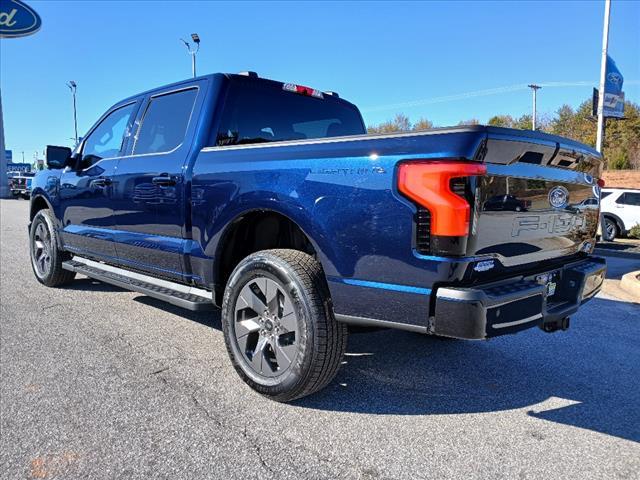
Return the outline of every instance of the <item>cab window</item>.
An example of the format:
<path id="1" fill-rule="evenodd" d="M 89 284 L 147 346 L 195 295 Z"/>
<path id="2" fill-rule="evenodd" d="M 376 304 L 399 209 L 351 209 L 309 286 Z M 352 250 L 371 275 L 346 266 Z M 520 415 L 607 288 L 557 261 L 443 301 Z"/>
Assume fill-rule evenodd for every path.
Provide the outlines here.
<path id="1" fill-rule="evenodd" d="M 131 116 L 134 110 L 135 102 L 116 109 L 107 115 L 93 131 L 89 135 L 85 141 L 82 154 L 82 168 L 87 168 L 94 164 L 100 160 L 119 156 L 121 151 L 127 127 Z"/>
<path id="2" fill-rule="evenodd" d="M 153 97 L 150 101 L 141 124 L 133 152 L 136 155 L 170 152 L 180 145 L 184 140 L 197 94 L 196 88 L 176 92 Z"/>
<path id="3" fill-rule="evenodd" d="M 220 127 L 215 139 L 210 139 L 209 143 L 218 146 L 240 145 L 280 141 L 301 140 L 351 135 L 365 134 L 366 130 L 359 112 L 355 106 L 328 95 L 318 98 L 285 90 L 282 83 L 248 78 L 234 78 L 230 86 L 226 99 Z"/>

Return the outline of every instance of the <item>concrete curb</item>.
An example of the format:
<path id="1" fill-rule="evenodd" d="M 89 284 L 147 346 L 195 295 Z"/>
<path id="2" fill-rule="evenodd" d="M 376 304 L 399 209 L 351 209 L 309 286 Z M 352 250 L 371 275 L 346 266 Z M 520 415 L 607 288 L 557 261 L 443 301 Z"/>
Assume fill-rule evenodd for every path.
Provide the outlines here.
<path id="1" fill-rule="evenodd" d="M 632 296 L 640 300 L 640 279 L 638 276 L 640 275 L 640 271 L 636 271 L 630 272 L 622 276 L 620 283 L 620 287 L 626 292 Z"/>

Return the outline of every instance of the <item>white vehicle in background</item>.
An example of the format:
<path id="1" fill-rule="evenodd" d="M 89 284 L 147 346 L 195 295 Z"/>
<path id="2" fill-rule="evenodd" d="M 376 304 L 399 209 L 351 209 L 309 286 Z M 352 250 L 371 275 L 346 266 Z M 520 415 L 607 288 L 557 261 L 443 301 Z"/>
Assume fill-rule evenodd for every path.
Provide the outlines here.
<path id="1" fill-rule="evenodd" d="M 617 237 L 625 235 L 634 226 L 640 224 L 640 189 L 604 188 L 601 193 L 601 209 L 603 221 L 603 240 L 613 241 Z"/>

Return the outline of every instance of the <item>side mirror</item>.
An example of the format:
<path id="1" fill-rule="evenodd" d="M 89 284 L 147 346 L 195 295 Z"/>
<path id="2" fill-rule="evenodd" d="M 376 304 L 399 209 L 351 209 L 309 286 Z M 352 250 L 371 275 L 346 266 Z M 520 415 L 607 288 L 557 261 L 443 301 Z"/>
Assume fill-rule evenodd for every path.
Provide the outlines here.
<path id="1" fill-rule="evenodd" d="M 50 145 L 46 147 L 46 163 L 49 169 L 61 169 L 68 165 L 71 157 L 72 151 L 69 147 L 53 146 Z"/>

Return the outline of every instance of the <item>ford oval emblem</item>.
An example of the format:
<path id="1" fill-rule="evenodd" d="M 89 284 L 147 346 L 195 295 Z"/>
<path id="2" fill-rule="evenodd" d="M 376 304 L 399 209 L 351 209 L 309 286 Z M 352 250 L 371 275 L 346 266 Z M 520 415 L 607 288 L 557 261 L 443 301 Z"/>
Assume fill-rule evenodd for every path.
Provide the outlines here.
<path id="1" fill-rule="evenodd" d="M 569 198 L 569 194 L 568 190 L 564 187 L 560 186 L 556 186 L 550 190 L 548 197 L 550 205 L 555 208 L 560 209 L 566 207 L 568 203 Z"/>
<path id="2" fill-rule="evenodd" d="M 622 77 L 619 73 L 615 72 L 612 72 L 607 75 L 607 79 L 612 83 L 616 85 L 617 85 L 623 81 Z"/>
<path id="3" fill-rule="evenodd" d="M 8 38 L 26 36 L 34 33 L 40 29 L 41 25 L 41 20 L 38 14 L 30 7 L 20 0 L 3 0 L 0 3 L 0 38 Z"/>

